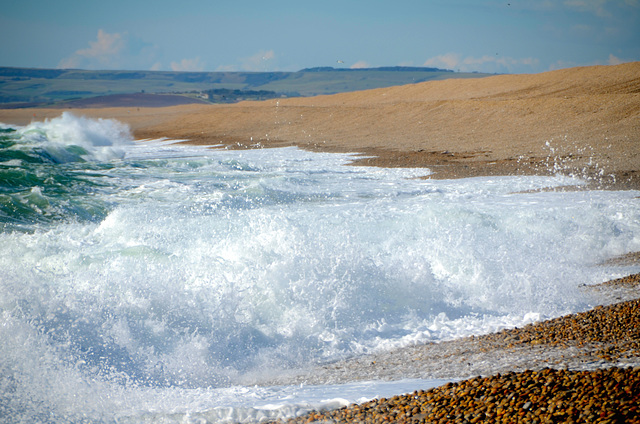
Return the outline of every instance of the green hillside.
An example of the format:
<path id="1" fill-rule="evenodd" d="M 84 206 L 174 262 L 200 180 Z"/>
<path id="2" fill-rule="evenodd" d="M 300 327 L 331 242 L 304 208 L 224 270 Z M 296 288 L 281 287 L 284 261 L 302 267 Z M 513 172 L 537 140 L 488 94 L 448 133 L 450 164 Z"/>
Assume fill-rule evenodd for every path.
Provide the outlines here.
<path id="1" fill-rule="evenodd" d="M 60 105 L 67 101 L 119 94 L 142 93 L 165 94 L 169 93 L 201 98 L 213 103 L 228 103 L 243 100 L 261 100 L 278 97 L 311 96 L 369 89 L 451 78 L 483 77 L 488 74 L 470 73 L 461 73 L 434 68 L 406 67 L 390 67 L 359 69 L 339 69 L 327 67 L 303 69 L 297 72 L 173 72 L 151 71 L 100 71 L 14 68 L 0 67 L 0 107 L 19 107 Z"/>

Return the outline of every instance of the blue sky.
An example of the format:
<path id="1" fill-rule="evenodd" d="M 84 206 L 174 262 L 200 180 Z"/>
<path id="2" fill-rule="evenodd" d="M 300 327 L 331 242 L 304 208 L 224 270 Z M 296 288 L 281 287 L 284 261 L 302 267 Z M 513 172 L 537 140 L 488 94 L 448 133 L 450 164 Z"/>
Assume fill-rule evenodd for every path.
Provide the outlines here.
<path id="1" fill-rule="evenodd" d="M 350 0 L 296 1 L 274 0 L 171 0 L 83 0 L 5 0 L 0 12 L 0 66 L 56 68 L 205 71 L 292 71 L 315 66 L 353 67 L 402 66 L 429 66 L 464 71 L 511 73 L 534 73 L 566 67 L 640 61 L 640 0 Z"/>

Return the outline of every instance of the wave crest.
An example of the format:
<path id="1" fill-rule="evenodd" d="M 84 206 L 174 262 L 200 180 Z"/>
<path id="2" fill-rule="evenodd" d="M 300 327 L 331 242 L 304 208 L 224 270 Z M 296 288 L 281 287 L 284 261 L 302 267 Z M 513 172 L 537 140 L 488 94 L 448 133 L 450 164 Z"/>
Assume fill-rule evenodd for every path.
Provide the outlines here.
<path id="1" fill-rule="evenodd" d="M 110 119 L 93 119 L 75 115 L 69 112 L 63 112 L 59 117 L 41 122 L 34 122 L 17 130 L 22 146 L 29 147 L 40 150 L 41 154 L 55 163 L 64 163 L 82 161 L 105 161 L 124 158 L 124 146 L 134 143 L 131 131 L 127 125 L 118 121 Z"/>

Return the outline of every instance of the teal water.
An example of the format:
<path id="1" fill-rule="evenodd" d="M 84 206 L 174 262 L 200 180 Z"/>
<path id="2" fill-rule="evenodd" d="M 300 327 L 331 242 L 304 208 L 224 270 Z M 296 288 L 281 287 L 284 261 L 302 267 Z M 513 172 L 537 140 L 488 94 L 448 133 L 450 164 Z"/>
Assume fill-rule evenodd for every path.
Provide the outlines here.
<path id="1" fill-rule="evenodd" d="M 109 209 L 108 201 L 98 198 L 95 193 L 107 193 L 111 186 L 109 171 L 114 169 L 115 164 L 95 159 L 114 159 L 123 153 L 117 151 L 116 144 L 126 139 L 126 128 L 105 120 L 104 129 L 91 128 L 97 124 L 87 125 L 86 131 L 61 131 L 56 127 L 64 124 L 46 126 L 35 124 L 24 129 L 15 129 L 8 127 L 0 128 L 0 224 L 5 231 L 33 231 L 35 223 L 48 224 L 67 220 L 94 221 L 104 219 Z M 103 140 L 94 133 L 98 130 L 114 132 L 115 141 Z M 80 137 L 73 143 L 64 142 L 64 137 Z M 77 126 L 93 122 L 80 120 Z"/>

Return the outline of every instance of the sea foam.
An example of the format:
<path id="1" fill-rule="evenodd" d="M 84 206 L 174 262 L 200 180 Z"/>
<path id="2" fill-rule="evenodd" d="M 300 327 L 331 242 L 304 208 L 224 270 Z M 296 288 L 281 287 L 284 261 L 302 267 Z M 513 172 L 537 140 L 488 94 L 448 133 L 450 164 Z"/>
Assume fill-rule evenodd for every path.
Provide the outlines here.
<path id="1" fill-rule="evenodd" d="M 133 140 L 128 126 L 115 120 L 107 119 L 92 119 L 75 115 L 70 112 L 63 112 L 60 117 L 55 118 L 41 122 L 37 121 L 19 129 L 18 133 L 22 136 L 21 145 L 40 148 L 55 162 L 60 163 L 82 160 L 102 161 L 123 157 L 125 151 L 120 147 L 131 144 Z"/>
<path id="2" fill-rule="evenodd" d="M 637 191 L 543 191 L 538 189 L 580 184 L 580 180 L 564 177 L 491 177 L 446 181 L 420 179 L 428 170 L 349 167 L 350 155 L 305 152 L 295 148 L 236 151 L 215 150 L 156 142 L 131 143 L 123 127 L 111 121 L 91 121 L 67 116 L 18 130 L 9 143 L 33 143 L 33 133 L 46 135 L 48 142 L 82 146 L 93 160 L 3 165 L 6 172 L 29 171 L 30 175 L 57 175 L 59 183 L 28 177 L 17 190 L 39 196 L 51 205 L 38 211 L 13 209 L 12 221 L 27 213 L 19 228 L 7 224 L 0 235 L 0 406 L 10 421 L 81 422 L 86 419 L 99 422 L 188 422 L 256 419 L 273 394 L 254 385 L 278 373 L 366 353 L 484 333 L 585 309 L 595 302 L 578 286 L 603 281 L 633 269 L 595 266 L 607 258 L 640 249 L 640 205 Z M 278 403 L 272 416 L 294 414 L 306 407 L 303 391 L 283 389 L 291 403 Z M 100 148 L 117 148 L 122 154 L 100 157 Z"/>

